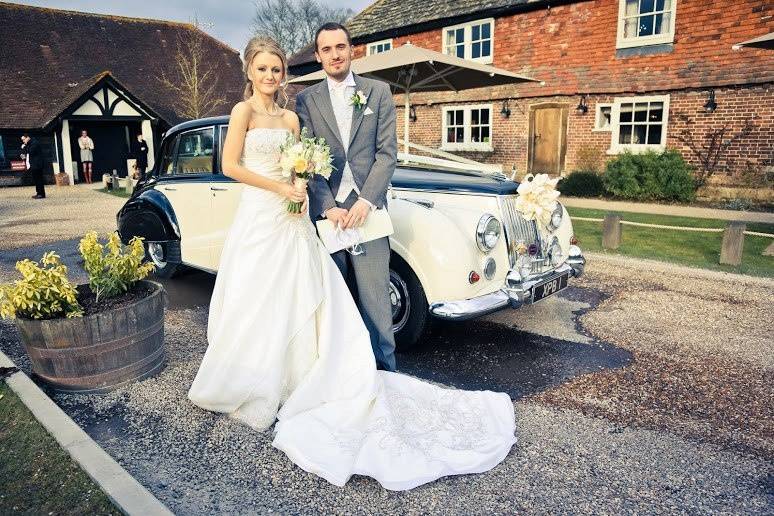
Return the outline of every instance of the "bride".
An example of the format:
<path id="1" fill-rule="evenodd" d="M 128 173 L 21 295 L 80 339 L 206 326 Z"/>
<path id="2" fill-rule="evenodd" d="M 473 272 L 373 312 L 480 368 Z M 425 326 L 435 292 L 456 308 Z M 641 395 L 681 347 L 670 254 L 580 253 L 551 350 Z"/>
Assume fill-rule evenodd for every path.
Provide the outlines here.
<path id="1" fill-rule="evenodd" d="M 210 307 L 207 336 L 209 345 L 188 395 L 192 402 L 205 409 L 224 413 L 260 432 L 274 425 L 273 446 L 283 451 L 298 466 L 342 487 L 353 474 L 368 475 L 390 490 L 407 490 L 443 476 L 487 471 L 504 459 L 515 442 L 515 417 L 510 397 L 500 392 L 447 390 L 401 374 L 377 370 L 368 332 L 338 268 L 318 238 L 308 216 L 287 213 L 287 200 L 306 202 L 306 191 L 294 188 L 281 174 L 278 149 L 289 133 L 300 135 L 297 115 L 276 105 L 276 97 L 284 95 L 287 66 L 285 53 L 270 39 L 252 38 L 244 53 L 244 69 L 247 79 L 245 99 L 233 108 L 223 151 L 223 172 L 246 185 L 224 246 Z"/>

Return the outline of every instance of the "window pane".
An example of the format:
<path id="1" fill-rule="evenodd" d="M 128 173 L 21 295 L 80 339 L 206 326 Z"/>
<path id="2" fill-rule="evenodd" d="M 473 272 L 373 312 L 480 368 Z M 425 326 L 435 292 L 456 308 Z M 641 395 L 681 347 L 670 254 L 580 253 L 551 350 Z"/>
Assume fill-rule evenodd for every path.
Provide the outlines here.
<path id="1" fill-rule="evenodd" d="M 460 58 L 464 58 L 464 45 L 459 45 L 458 47 L 457 45 L 456 56 Z"/>
<path id="2" fill-rule="evenodd" d="M 472 44 L 472 48 L 471 55 L 472 58 L 477 58 L 481 57 L 481 42 L 477 42 Z"/>
<path id="3" fill-rule="evenodd" d="M 484 125 L 481 129 L 481 141 L 485 142 L 489 142 L 490 131 L 489 127 Z"/>
<path id="4" fill-rule="evenodd" d="M 665 4 L 665 0 L 656 0 L 655 5 L 655 10 L 658 11 L 664 10 Z"/>
<path id="5" fill-rule="evenodd" d="M 671 13 L 664 13 L 661 17 L 661 22 L 658 29 L 657 33 L 661 34 L 665 33 L 669 33 L 671 30 Z"/>
<path id="6" fill-rule="evenodd" d="M 641 0 L 639 12 L 643 14 L 649 13 L 654 11 L 655 0 Z"/>
<path id="7" fill-rule="evenodd" d="M 446 33 L 446 45 L 449 46 L 456 44 L 455 30 L 448 30 Z"/>
<path id="8" fill-rule="evenodd" d="M 482 25 L 482 35 L 483 39 L 490 39 L 491 35 L 491 23 L 487 23 Z"/>
<path id="9" fill-rule="evenodd" d="M 649 120 L 652 122 L 659 122 L 663 120 L 663 102 L 654 102 L 650 104 L 650 109 Z"/>
<path id="10" fill-rule="evenodd" d="M 648 36 L 653 34 L 654 22 L 654 16 L 644 16 L 639 18 L 639 28 L 638 35 L 642 37 L 643 36 Z"/>
<path id="11" fill-rule="evenodd" d="M 621 104 L 620 111 L 620 122 L 632 122 L 632 116 L 633 104 L 628 103 L 626 104 Z"/>
<path id="12" fill-rule="evenodd" d="M 454 111 L 447 111 L 446 115 L 447 123 L 448 126 L 454 125 Z"/>
<path id="13" fill-rule="evenodd" d="M 635 144 L 646 144 L 646 137 L 647 125 L 640 125 L 638 124 L 633 126 L 632 143 Z"/>
<path id="14" fill-rule="evenodd" d="M 196 131 L 182 135 L 178 148 L 176 172 L 185 174 L 208 173 L 213 173 L 213 162 L 212 158 L 213 150 L 213 140 L 212 129 L 204 129 L 206 130 Z"/>
<path id="15" fill-rule="evenodd" d="M 662 125 L 658 124 L 649 125 L 648 138 L 647 144 L 653 144 L 657 145 L 661 143 Z"/>
<path id="16" fill-rule="evenodd" d="M 619 144 L 631 144 L 632 125 L 621 125 L 619 133 Z"/>
<path id="17" fill-rule="evenodd" d="M 487 40 L 482 43 L 482 57 L 487 57 L 491 56 L 491 40 Z"/>
<path id="18" fill-rule="evenodd" d="M 489 109 L 481 109 L 480 112 L 481 123 L 484 124 L 488 124 L 489 122 Z"/>
<path id="19" fill-rule="evenodd" d="M 479 118 L 480 110 L 476 109 L 472 109 L 474 110 L 471 110 L 471 124 L 474 125 L 478 125 L 479 123 Z"/>
<path id="20" fill-rule="evenodd" d="M 464 123 L 464 111 L 462 110 L 457 110 L 456 112 L 455 110 L 456 116 L 456 125 L 463 125 Z"/>
<path id="21" fill-rule="evenodd" d="M 471 141 L 474 142 L 480 142 L 480 127 L 473 127 L 471 130 Z"/>
<path id="22" fill-rule="evenodd" d="M 647 120 L 648 103 L 637 103 L 635 106 L 634 121 L 639 122 L 643 122 Z"/>
<path id="23" fill-rule="evenodd" d="M 387 51 L 391 49 L 391 43 L 385 43 L 384 46 L 384 50 Z"/>
<path id="24" fill-rule="evenodd" d="M 456 129 L 456 141 L 459 142 L 464 142 L 464 130 L 461 126 Z"/>
<path id="25" fill-rule="evenodd" d="M 625 13 L 626 16 L 630 16 L 639 14 L 639 0 L 626 0 Z"/>
<path id="26" fill-rule="evenodd" d="M 611 106 L 604 106 L 600 108 L 600 117 L 598 129 L 606 129 L 610 127 L 611 119 Z"/>
<path id="27" fill-rule="evenodd" d="M 454 143 L 454 138 L 455 132 L 454 128 L 448 128 L 447 130 L 446 141 L 449 143 Z"/>
<path id="28" fill-rule="evenodd" d="M 464 43 L 464 28 L 458 28 L 460 29 L 456 29 L 456 43 Z"/>
<path id="29" fill-rule="evenodd" d="M 474 41 L 479 40 L 481 39 L 480 35 L 481 31 L 481 26 L 479 25 L 473 25 L 471 29 L 472 29 L 472 40 Z"/>

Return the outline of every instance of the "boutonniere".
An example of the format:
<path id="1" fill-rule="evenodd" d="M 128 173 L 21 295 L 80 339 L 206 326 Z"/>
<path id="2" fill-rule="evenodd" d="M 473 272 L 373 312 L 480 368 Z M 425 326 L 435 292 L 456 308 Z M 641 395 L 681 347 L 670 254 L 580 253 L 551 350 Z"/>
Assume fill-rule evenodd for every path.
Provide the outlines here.
<path id="1" fill-rule="evenodd" d="M 365 105 L 367 103 L 368 97 L 364 94 L 362 90 L 359 90 L 354 93 L 350 99 L 351 103 L 354 107 L 358 109 L 362 109 Z"/>

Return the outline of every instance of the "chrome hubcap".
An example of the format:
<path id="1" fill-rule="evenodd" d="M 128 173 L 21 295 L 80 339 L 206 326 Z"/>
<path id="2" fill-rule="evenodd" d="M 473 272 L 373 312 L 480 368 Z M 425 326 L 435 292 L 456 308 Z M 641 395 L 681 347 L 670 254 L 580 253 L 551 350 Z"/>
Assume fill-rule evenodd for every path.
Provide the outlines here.
<path id="1" fill-rule="evenodd" d="M 148 244 L 148 253 L 150 258 L 154 265 L 158 268 L 163 268 L 168 264 L 164 259 L 164 249 L 163 244 L 154 242 Z"/>
<path id="2" fill-rule="evenodd" d="M 392 310 L 393 324 L 393 331 L 397 332 L 403 329 L 407 322 L 410 311 L 410 301 L 408 295 L 408 290 L 406 284 L 400 276 L 394 271 L 390 269 L 390 277 L 389 292 Z"/>

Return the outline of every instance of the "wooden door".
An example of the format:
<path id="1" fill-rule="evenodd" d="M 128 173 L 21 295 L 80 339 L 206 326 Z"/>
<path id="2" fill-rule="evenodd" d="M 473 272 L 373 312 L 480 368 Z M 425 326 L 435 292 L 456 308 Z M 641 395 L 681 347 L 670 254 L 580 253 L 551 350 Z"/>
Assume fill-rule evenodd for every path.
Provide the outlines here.
<path id="1" fill-rule="evenodd" d="M 564 162 L 565 156 L 568 107 L 565 105 L 553 104 L 534 106 L 530 112 L 530 146 L 529 169 L 530 173 L 546 173 L 552 175 L 559 175 L 564 168 Z"/>

